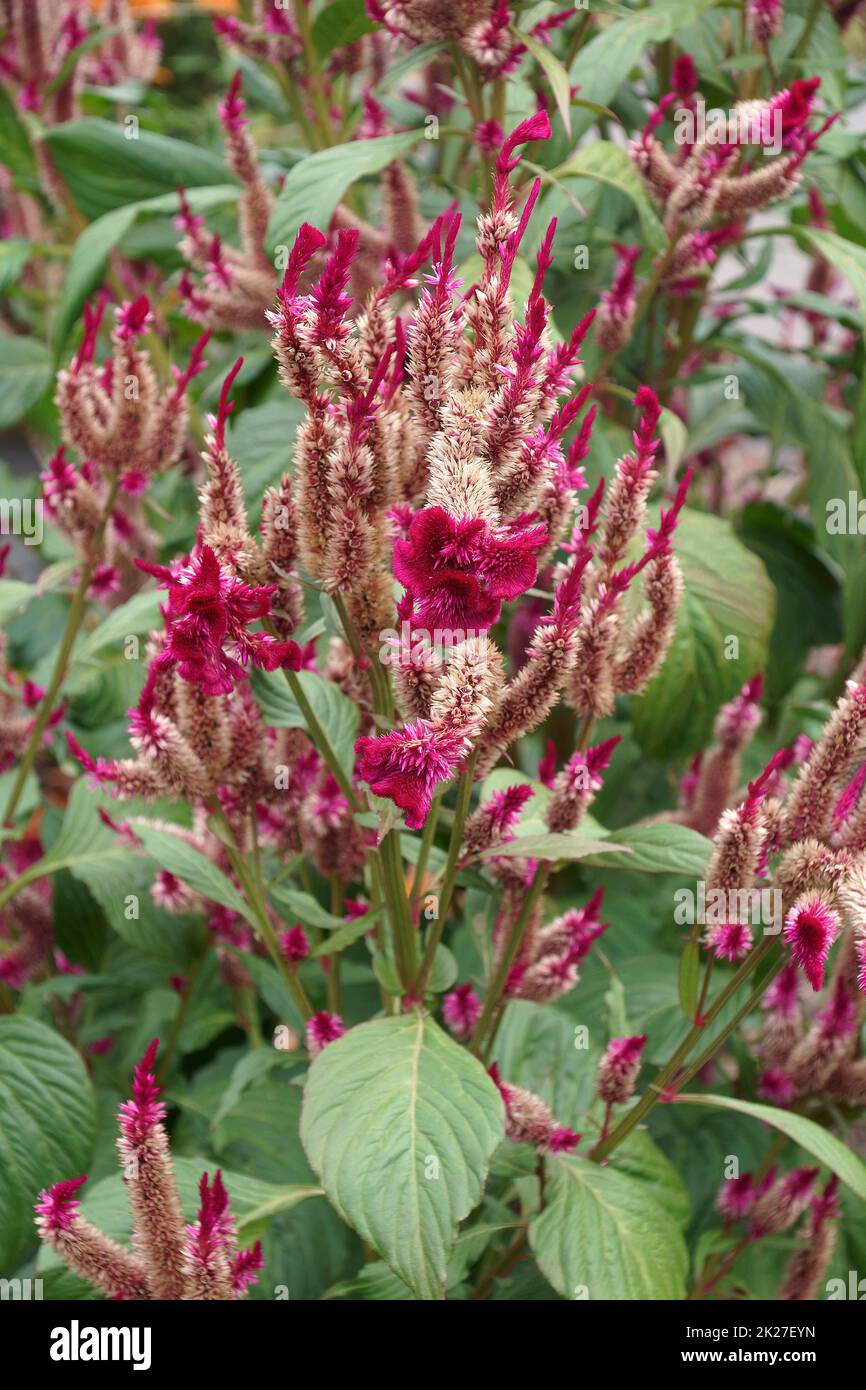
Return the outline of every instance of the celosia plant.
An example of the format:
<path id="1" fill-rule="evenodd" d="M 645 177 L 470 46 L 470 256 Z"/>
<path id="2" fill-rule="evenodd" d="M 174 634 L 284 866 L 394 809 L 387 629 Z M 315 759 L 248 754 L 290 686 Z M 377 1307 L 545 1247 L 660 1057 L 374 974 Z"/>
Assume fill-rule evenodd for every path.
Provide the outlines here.
<path id="1" fill-rule="evenodd" d="M 168 1301 L 253 1299 L 823 1299 L 844 1278 L 866 1180 L 855 1124 L 866 1101 L 866 638 L 862 594 L 862 153 L 846 118 L 858 95 L 853 7 L 771 3 L 529 8 L 477 0 L 307 0 L 171 7 L 139 23 L 134 4 L 0 2 L 0 191 L 1 425 L 11 433 L 2 479 L 0 730 L 0 1057 L 12 1059 L 0 1131 L 1 1274 L 35 1273 L 49 1297 Z"/>

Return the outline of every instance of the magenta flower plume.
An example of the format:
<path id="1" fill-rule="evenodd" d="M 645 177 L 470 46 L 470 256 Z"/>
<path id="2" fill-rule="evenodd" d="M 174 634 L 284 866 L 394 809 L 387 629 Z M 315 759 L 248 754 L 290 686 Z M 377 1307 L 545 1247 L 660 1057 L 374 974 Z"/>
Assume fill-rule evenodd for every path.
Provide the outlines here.
<path id="1" fill-rule="evenodd" d="M 204 546 L 200 554 L 176 574 L 165 567 L 136 560 L 137 567 L 157 578 L 170 592 L 166 611 L 167 644 L 155 663 L 161 666 L 177 664 L 182 679 L 201 686 L 205 695 L 229 694 L 244 673 L 246 663 L 272 671 L 280 667 L 300 670 L 301 650 L 294 641 L 281 641 L 266 634 L 249 632 L 248 624 L 268 616 L 277 585 L 250 586 L 222 568 L 210 547 Z M 227 646 L 237 655 L 228 655 Z"/>
<path id="2" fill-rule="evenodd" d="M 360 737 L 354 747 L 358 758 L 357 772 L 376 795 L 391 798 L 406 814 L 406 825 L 411 829 L 419 829 L 426 820 L 435 786 L 453 776 L 465 750 L 465 740 L 460 732 L 448 727 L 438 727 L 428 720 L 422 719 L 376 737 Z"/>
<path id="3" fill-rule="evenodd" d="M 310 949 L 309 941 L 302 925 L 296 924 L 279 935 L 280 953 L 293 969 L 298 963 L 309 955 Z"/>
<path id="4" fill-rule="evenodd" d="M 347 1031 L 342 1019 L 338 1015 L 322 1010 L 315 1013 L 307 1020 L 305 1031 L 305 1039 L 308 1052 L 312 1061 L 328 1045 L 344 1035 Z"/>
<path id="5" fill-rule="evenodd" d="M 80 1200 L 76 1194 L 87 1180 L 87 1175 L 77 1177 L 59 1182 L 49 1189 L 41 1191 L 35 1209 L 39 1218 L 38 1225 L 43 1234 L 51 1231 L 68 1230 L 72 1225 L 80 1206 Z"/>
<path id="6" fill-rule="evenodd" d="M 598 1070 L 597 1087 L 599 1097 L 609 1105 L 625 1103 L 633 1094 L 641 1063 L 641 1055 L 647 1041 L 647 1035 L 635 1035 L 612 1039 L 600 1061 Z"/>
<path id="7" fill-rule="evenodd" d="M 712 926 L 707 934 L 707 943 L 718 960 L 727 960 L 732 963 L 742 960 L 748 953 L 752 945 L 752 933 L 748 924 L 743 922 L 729 922 Z"/>
<path id="8" fill-rule="evenodd" d="M 118 1116 L 123 1137 L 131 1144 L 143 1144 L 165 1117 L 166 1109 L 164 1103 L 158 1100 L 159 1091 L 153 1069 L 160 1040 L 154 1038 L 134 1071 L 132 1087 L 132 1100 L 122 1102 Z"/>
<path id="9" fill-rule="evenodd" d="M 786 919 L 783 932 L 784 939 L 791 948 L 794 961 L 803 971 L 815 992 L 822 988 L 825 965 L 830 948 L 840 932 L 840 919 L 834 908 L 820 895 L 806 895 L 797 901 L 791 909 Z"/>
<path id="10" fill-rule="evenodd" d="M 481 1013 L 481 1003 L 472 985 L 468 983 L 463 983 L 445 995 L 442 1002 L 442 1015 L 451 1033 L 458 1039 L 464 1039 L 469 1037 Z"/>
<path id="11" fill-rule="evenodd" d="M 36 1206 L 36 1223 L 41 1239 L 59 1254 L 68 1267 L 98 1290 L 113 1298 L 153 1300 L 233 1299 L 242 1295 L 261 1266 L 261 1249 L 237 1251 L 235 1226 L 220 1171 L 211 1182 L 205 1172 L 199 1187 L 201 1204 L 196 1222 L 185 1228 L 163 1119 L 165 1112 L 153 1070 L 158 1043 L 152 1041 L 134 1072 L 131 1099 L 122 1104 L 118 1115 L 120 1134 L 117 1147 L 133 1218 L 132 1249 L 127 1249 L 110 1239 L 79 1212 L 78 1192 L 86 1178 L 68 1179 L 41 1193 Z"/>

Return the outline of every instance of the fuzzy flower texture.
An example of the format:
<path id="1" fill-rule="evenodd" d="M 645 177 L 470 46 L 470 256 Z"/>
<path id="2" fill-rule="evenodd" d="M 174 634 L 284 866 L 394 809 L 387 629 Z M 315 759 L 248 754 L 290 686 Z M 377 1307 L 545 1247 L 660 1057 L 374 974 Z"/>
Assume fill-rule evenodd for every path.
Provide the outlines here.
<path id="1" fill-rule="evenodd" d="M 199 1206 L 195 1221 L 185 1226 L 164 1120 L 165 1112 L 153 1070 L 158 1043 L 155 1039 L 134 1071 L 131 1100 L 122 1103 L 118 1117 L 120 1134 L 117 1146 L 132 1215 L 132 1243 L 126 1248 L 102 1232 L 80 1213 L 79 1193 L 86 1176 L 61 1181 L 38 1195 L 36 1225 L 42 1240 L 60 1256 L 69 1269 L 110 1298 L 126 1300 L 228 1300 L 242 1297 L 264 1263 L 259 1241 L 250 1249 L 238 1249 L 235 1223 L 220 1171 L 202 1174 L 199 1185 Z"/>

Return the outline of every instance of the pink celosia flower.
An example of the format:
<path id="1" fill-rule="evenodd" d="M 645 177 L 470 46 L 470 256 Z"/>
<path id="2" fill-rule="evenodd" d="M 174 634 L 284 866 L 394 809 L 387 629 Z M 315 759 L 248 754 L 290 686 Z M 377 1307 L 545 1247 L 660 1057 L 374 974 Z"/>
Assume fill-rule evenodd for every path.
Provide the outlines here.
<path id="1" fill-rule="evenodd" d="M 641 1063 L 641 1055 L 647 1041 L 646 1034 L 612 1039 L 599 1063 L 597 1083 L 598 1096 L 608 1105 L 622 1104 L 629 1100 L 633 1094 Z"/>
<path id="2" fill-rule="evenodd" d="M 280 641 L 266 634 L 248 632 L 248 624 L 268 616 L 277 585 L 250 586 L 222 569 L 213 551 L 206 545 L 199 556 L 177 574 L 163 566 L 137 561 L 139 568 L 155 577 L 170 591 L 167 608 L 168 640 L 155 665 L 163 666 L 177 663 L 182 679 L 201 685 L 206 695 L 229 694 L 248 663 L 271 671 L 283 666 L 297 671 L 300 667 L 300 649 L 294 641 Z M 227 644 L 237 653 L 237 660 L 224 650 Z"/>
<path id="3" fill-rule="evenodd" d="M 469 1037 L 481 1013 L 481 1003 L 471 984 L 465 983 L 455 987 L 455 989 L 444 996 L 442 1003 L 442 1015 L 449 1029 L 454 1036 L 461 1039 Z"/>
<path id="4" fill-rule="evenodd" d="M 506 1116 L 506 1137 L 517 1143 L 531 1143 L 540 1153 L 555 1152 L 569 1152 L 575 1148 L 582 1136 L 557 1123 L 551 1110 L 541 1098 L 526 1089 L 501 1082 L 498 1065 L 494 1063 L 487 1071 L 496 1085 L 505 1106 Z"/>
<path id="5" fill-rule="evenodd" d="M 794 961 L 802 969 L 813 989 L 817 992 L 822 987 L 826 960 L 831 946 L 839 934 L 840 920 L 836 911 L 818 894 L 804 896 L 794 904 L 787 916 L 783 933 L 784 939 L 791 947 Z"/>
<path id="6" fill-rule="evenodd" d="M 347 1030 L 340 1016 L 322 1009 L 314 1014 L 307 1021 L 305 1031 L 306 1046 L 311 1059 L 315 1058 L 326 1046 L 345 1034 Z"/>
<path id="7" fill-rule="evenodd" d="M 461 734 L 449 728 L 438 728 L 428 720 L 422 719 L 376 737 L 360 737 L 355 744 L 359 777 L 368 783 L 374 794 L 392 799 L 406 814 L 406 825 L 411 829 L 419 829 L 425 823 L 435 785 L 452 777 L 464 753 L 465 741 Z"/>
<path id="8" fill-rule="evenodd" d="M 309 941 L 302 925 L 296 924 L 282 933 L 279 938 L 280 950 L 284 958 L 292 968 L 296 968 L 298 963 L 309 955 L 310 949 Z"/>
<path id="9" fill-rule="evenodd" d="M 724 959 L 733 963 L 742 960 L 748 953 L 752 945 L 752 931 L 747 922 L 728 922 L 723 924 L 715 924 L 707 931 L 707 943 L 712 949 L 716 959 Z"/>
<path id="10" fill-rule="evenodd" d="M 783 1108 L 791 1104 L 796 1097 L 796 1089 L 790 1078 L 779 1065 L 764 1069 L 760 1076 L 758 1083 L 758 1094 L 762 1097 Z"/>

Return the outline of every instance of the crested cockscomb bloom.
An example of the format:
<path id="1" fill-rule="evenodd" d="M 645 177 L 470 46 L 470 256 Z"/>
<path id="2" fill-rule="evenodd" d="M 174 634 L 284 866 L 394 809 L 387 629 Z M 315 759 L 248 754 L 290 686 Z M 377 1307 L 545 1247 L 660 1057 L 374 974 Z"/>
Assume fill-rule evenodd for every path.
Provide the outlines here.
<path id="1" fill-rule="evenodd" d="M 546 538 L 542 528 L 521 517 L 500 532 L 490 528 L 481 517 L 457 519 L 438 507 L 431 507 L 415 515 L 407 539 L 394 544 L 394 573 L 415 601 L 418 622 L 430 629 L 460 629 L 484 632 L 498 619 L 502 602 L 516 598 L 535 582 L 537 553 Z"/>
<path id="2" fill-rule="evenodd" d="M 244 675 L 247 664 L 271 671 L 283 667 L 300 670 L 300 649 L 296 643 L 249 631 L 247 625 L 268 616 L 277 585 L 249 586 L 223 568 L 209 545 L 186 566 L 175 572 L 163 566 L 138 561 L 140 569 L 157 578 L 168 591 L 166 644 L 156 661 L 159 668 L 176 664 L 182 679 L 200 685 L 206 695 L 227 694 Z"/>
<path id="3" fill-rule="evenodd" d="M 576 752 L 555 779 L 546 815 L 547 828 L 555 833 L 567 832 L 575 829 L 602 785 L 602 774 L 608 766 L 621 736 L 617 736 L 586 750 Z"/>
<path id="4" fill-rule="evenodd" d="M 608 1105 L 625 1104 L 634 1093 L 635 1086 L 641 1063 L 641 1055 L 647 1041 L 646 1034 L 612 1039 L 599 1063 L 597 1078 L 597 1091 L 600 1098 Z"/>
<path id="5" fill-rule="evenodd" d="M 388 797 L 406 813 L 406 825 L 412 829 L 420 828 L 425 822 L 436 785 L 450 779 L 454 774 L 465 750 L 465 740 L 461 734 L 450 729 L 437 728 L 430 720 L 418 720 L 399 729 L 374 737 L 362 737 L 356 741 L 357 772 L 376 795 Z"/>
<path id="6" fill-rule="evenodd" d="M 840 927 L 839 915 L 825 894 L 809 893 L 798 899 L 791 908 L 785 920 L 783 938 L 791 948 L 793 960 L 803 971 L 814 991 L 820 990 L 823 982 L 825 965 L 830 948 L 839 933 Z"/>
<path id="7" fill-rule="evenodd" d="M 442 1003 L 442 1016 L 452 1034 L 459 1039 L 468 1038 L 481 1014 L 481 1003 L 472 985 L 467 983 L 457 986 L 444 996 Z"/>
<path id="8" fill-rule="evenodd" d="M 307 1021 L 305 1029 L 306 1048 L 312 1061 L 325 1047 L 345 1034 L 347 1030 L 341 1018 L 336 1014 L 321 1010 L 313 1014 Z"/>
<path id="9" fill-rule="evenodd" d="M 641 247 L 629 247 L 616 242 L 614 246 L 617 254 L 617 266 L 610 289 L 603 292 L 595 323 L 595 334 L 598 345 L 604 352 L 617 351 L 628 341 L 632 330 L 636 305 L 635 266 L 641 252 Z"/>
<path id="10" fill-rule="evenodd" d="M 526 1089 L 501 1082 L 498 1065 L 493 1063 L 488 1072 L 496 1085 L 505 1106 L 506 1116 L 506 1136 L 514 1142 L 532 1144 L 540 1153 L 557 1152 L 571 1152 L 577 1145 L 581 1136 L 557 1123 L 548 1105 L 539 1097 Z"/>
<path id="11" fill-rule="evenodd" d="M 260 1249 L 238 1253 L 226 1194 L 219 1173 L 209 1189 L 206 1174 L 202 1180 L 202 1207 L 197 1224 L 185 1231 L 164 1121 L 165 1109 L 153 1071 L 157 1041 L 152 1042 L 134 1073 L 131 1099 L 122 1104 L 118 1117 L 121 1134 L 118 1151 L 133 1218 L 133 1245 L 129 1251 L 106 1236 L 79 1213 L 78 1191 L 86 1178 L 69 1179 L 39 1194 L 36 1223 L 41 1239 L 58 1253 L 71 1270 L 112 1298 L 152 1300 L 173 1299 L 234 1298 L 240 1296 L 250 1279 L 210 1280 L 204 1267 L 205 1246 L 212 1252 L 219 1248 L 233 1271 L 238 1259 L 245 1274 L 251 1274 L 260 1262 Z M 196 1232 L 197 1262 L 190 1261 L 190 1233 Z"/>

